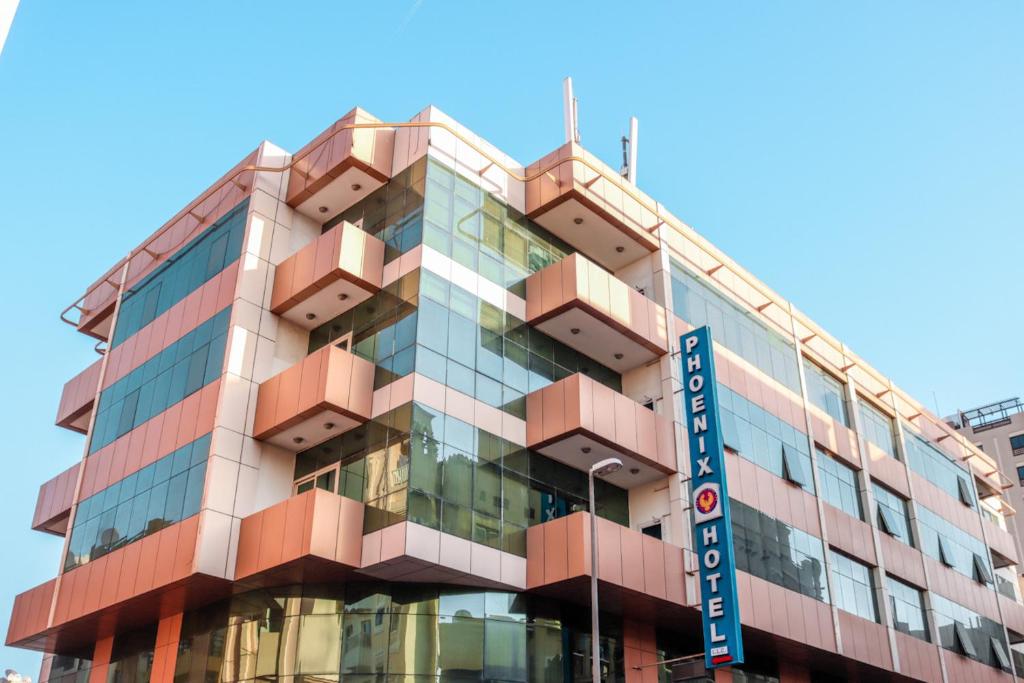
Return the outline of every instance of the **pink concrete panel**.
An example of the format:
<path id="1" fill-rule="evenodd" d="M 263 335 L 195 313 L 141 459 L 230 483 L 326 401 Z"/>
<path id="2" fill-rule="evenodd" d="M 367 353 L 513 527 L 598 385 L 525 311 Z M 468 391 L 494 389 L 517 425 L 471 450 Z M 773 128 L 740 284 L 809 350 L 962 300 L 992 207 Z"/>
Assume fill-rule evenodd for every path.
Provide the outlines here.
<path id="1" fill-rule="evenodd" d="M 925 681 L 942 681 L 939 648 L 935 645 L 906 634 L 897 631 L 894 632 L 901 673 Z"/>
<path id="2" fill-rule="evenodd" d="M 628 571 L 632 571 L 633 586 L 639 584 L 642 588 L 642 565 L 639 571 L 639 582 L 637 578 L 637 563 L 642 563 L 642 554 L 638 552 L 633 555 L 626 555 L 628 547 L 636 548 L 637 544 L 626 538 L 626 545 L 622 545 L 624 533 L 630 531 L 609 520 L 597 517 L 598 541 L 598 574 L 599 578 L 617 585 L 625 585 L 625 576 Z M 623 559 L 629 556 L 629 561 L 633 566 L 627 571 Z M 589 567 L 589 560 L 585 560 L 585 564 Z M 589 531 L 589 522 L 585 528 Z"/>
<path id="3" fill-rule="evenodd" d="M 545 523 L 544 538 L 544 583 L 555 583 L 568 578 L 568 562 L 566 554 L 567 542 L 567 525 L 564 517 Z"/>
<path id="4" fill-rule="evenodd" d="M 570 515 L 566 517 L 567 533 L 567 572 L 570 577 L 590 574 L 591 570 L 590 526 L 591 520 L 590 515 Z M 599 574 L 601 570 L 599 557 Z"/>
<path id="5" fill-rule="evenodd" d="M 66 383 L 63 388 L 55 422 L 59 426 L 85 433 L 87 417 L 92 408 L 98 386 L 102 359 L 99 359 Z"/>
<path id="6" fill-rule="evenodd" d="M 322 410 L 337 412 L 361 422 L 369 419 L 373 401 L 373 364 L 337 347 L 326 346 L 310 355 L 298 363 L 262 383 L 258 391 L 254 431 L 257 438 L 269 438 L 307 419 Z"/>
<path id="7" fill-rule="evenodd" d="M 844 611 L 838 610 L 839 626 L 845 655 L 880 668 L 888 670 L 892 669 L 892 661 L 886 628 L 877 623 L 866 620 Z"/>
<path id="8" fill-rule="evenodd" d="M 665 544 L 656 539 L 641 534 L 643 550 L 644 592 L 649 595 L 665 599 L 667 598 L 665 555 Z"/>
<path id="9" fill-rule="evenodd" d="M 881 549 L 886 571 L 895 575 L 905 581 L 920 587 L 925 586 L 925 577 L 921 552 L 908 546 L 886 534 L 879 533 Z"/>

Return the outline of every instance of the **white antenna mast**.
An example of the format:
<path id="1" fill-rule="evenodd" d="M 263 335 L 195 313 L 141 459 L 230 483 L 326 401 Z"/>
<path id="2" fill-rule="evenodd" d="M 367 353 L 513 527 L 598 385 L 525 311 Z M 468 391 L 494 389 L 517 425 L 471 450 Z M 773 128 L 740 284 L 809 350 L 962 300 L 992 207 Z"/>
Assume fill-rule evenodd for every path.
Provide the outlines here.
<path id="1" fill-rule="evenodd" d="M 579 143 L 580 139 L 578 120 L 578 102 L 573 93 L 572 77 L 566 77 L 563 82 L 563 111 L 565 138 L 566 143 L 572 142 Z"/>
<path id="2" fill-rule="evenodd" d="M 622 138 L 623 164 L 619 174 L 624 177 L 630 183 L 636 185 L 637 181 L 638 132 L 638 121 L 637 117 L 630 117 L 629 135 Z"/>

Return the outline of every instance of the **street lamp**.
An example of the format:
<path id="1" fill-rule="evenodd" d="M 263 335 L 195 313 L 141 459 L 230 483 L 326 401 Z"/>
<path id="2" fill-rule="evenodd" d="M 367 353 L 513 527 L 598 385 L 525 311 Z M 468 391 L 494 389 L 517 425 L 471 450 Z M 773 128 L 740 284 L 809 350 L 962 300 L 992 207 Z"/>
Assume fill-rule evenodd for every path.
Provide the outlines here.
<path id="1" fill-rule="evenodd" d="M 591 540 L 591 601 L 592 623 L 592 683 L 601 683 L 600 662 L 598 599 L 598 544 L 595 497 L 595 476 L 604 477 L 621 469 L 623 465 L 620 459 L 612 457 L 600 461 L 591 466 L 588 477 L 589 489 L 589 500 Z"/>

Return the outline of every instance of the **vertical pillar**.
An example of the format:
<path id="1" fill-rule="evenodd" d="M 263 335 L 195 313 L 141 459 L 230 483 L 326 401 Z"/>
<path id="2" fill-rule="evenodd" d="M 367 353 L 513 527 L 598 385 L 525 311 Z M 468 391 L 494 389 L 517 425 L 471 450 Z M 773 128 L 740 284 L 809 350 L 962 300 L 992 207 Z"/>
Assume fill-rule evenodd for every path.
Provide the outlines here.
<path id="1" fill-rule="evenodd" d="M 623 622 L 623 634 L 625 679 L 626 683 L 658 683 L 659 679 L 657 662 L 658 658 L 655 629 L 653 624 L 626 619 Z"/>
<path id="2" fill-rule="evenodd" d="M 160 619 L 158 624 L 150 679 L 150 683 L 172 683 L 174 676 L 183 617 L 182 611 Z"/>
<path id="3" fill-rule="evenodd" d="M 95 643 L 88 683 L 106 683 L 108 676 L 108 672 L 112 650 L 114 636 L 111 635 L 106 637 L 100 638 Z"/>

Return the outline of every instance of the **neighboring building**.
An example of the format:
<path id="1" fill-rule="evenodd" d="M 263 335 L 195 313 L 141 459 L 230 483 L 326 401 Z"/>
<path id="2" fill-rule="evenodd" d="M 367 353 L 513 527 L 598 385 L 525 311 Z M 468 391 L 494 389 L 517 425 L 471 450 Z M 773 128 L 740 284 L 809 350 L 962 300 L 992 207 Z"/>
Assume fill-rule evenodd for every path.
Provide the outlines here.
<path id="1" fill-rule="evenodd" d="M 714 332 L 748 665 L 716 677 L 726 681 L 1009 681 L 1024 634 L 1024 610 L 1015 580 L 1019 555 L 1002 519 L 1004 478 L 993 457 L 977 449 L 683 223 L 572 141 L 524 167 L 432 107 L 405 124 L 387 124 L 355 109 L 292 156 L 266 141 L 94 284 L 62 317 L 102 342 L 103 356 L 64 387 L 57 423 L 87 434 L 82 462 L 41 487 L 33 527 L 67 538 L 54 577 L 17 597 L 6 642 L 47 652 L 40 681 L 104 683 L 251 681 L 589 681 L 589 555 L 586 471 L 596 460 L 617 455 L 626 465 L 597 487 L 602 665 L 607 681 L 668 681 L 668 659 L 702 652 L 687 495 L 688 458 L 682 437 L 677 339 L 693 326 L 710 324 Z"/>
<path id="2" fill-rule="evenodd" d="M 947 422 L 984 452 L 997 461 L 1000 470 L 1011 475 L 1013 485 L 1005 494 L 1013 510 L 1024 510 L 1024 405 L 1019 398 L 1012 398 L 964 411 L 960 411 L 954 416 L 947 418 Z M 1021 529 L 1014 516 L 1007 519 L 1011 531 L 1016 535 L 1019 558 L 1024 542 L 1020 535 Z"/>

